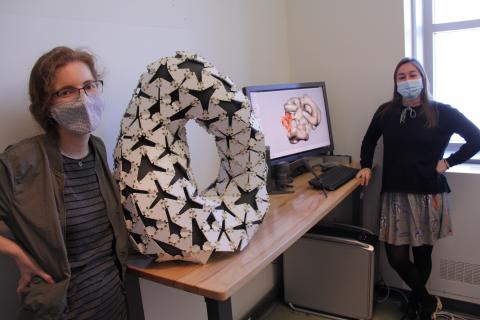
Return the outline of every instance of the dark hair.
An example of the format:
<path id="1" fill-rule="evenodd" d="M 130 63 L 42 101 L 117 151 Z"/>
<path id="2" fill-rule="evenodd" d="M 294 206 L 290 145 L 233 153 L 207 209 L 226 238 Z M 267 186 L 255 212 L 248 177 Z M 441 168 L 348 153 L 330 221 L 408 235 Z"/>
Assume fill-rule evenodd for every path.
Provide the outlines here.
<path id="1" fill-rule="evenodd" d="M 423 67 L 418 60 L 409 57 L 405 57 L 400 60 L 397 65 L 395 69 L 393 74 L 394 84 L 393 97 L 391 102 L 384 110 L 384 112 L 392 108 L 402 104 L 402 97 L 397 91 L 397 83 L 396 78 L 399 68 L 406 63 L 410 63 L 416 67 L 420 74 L 422 79 L 423 89 L 420 94 L 420 100 L 424 110 L 426 118 L 426 122 L 425 126 L 428 128 L 433 128 L 437 126 L 438 122 L 438 112 L 435 104 L 430 95 L 428 89 L 429 85 L 428 78 L 425 71 Z"/>
<path id="2" fill-rule="evenodd" d="M 72 62 L 78 61 L 86 63 L 96 81 L 99 75 L 95 67 L 95 59 L 94 55 L 86 51 L 78 49 L 75 50 L 70 48 L 61 46 L 62 47 L 56 47 L 41 56 L 36 62 L 31 71 L 29 82 L 29 93 L 31 102 L 29 109 L 36 122 L 48 133 L 52 133 L 56 132 L 56 122 L 50 116 L 49 110 L 54 94 L 53 84 L 55 80 L 56 72 L 58 69 Z"/>

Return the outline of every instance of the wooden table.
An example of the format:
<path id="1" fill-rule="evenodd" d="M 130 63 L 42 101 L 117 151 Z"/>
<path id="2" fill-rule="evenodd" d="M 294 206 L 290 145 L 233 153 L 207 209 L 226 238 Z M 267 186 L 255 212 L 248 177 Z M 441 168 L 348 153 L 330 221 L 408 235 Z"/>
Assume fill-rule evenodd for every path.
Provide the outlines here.
<path id="1" fill-rule="evenodd" d="M 232 320 L 231 301 L 230 297 L 264 268 L 278 257 L 311 228 L 323 218 L 343 200 L 355 191 L 359 195 L 354 195 L 354 224 L 360 218 L 355 212 L 360 212 L 359 182 L 353 179 L 335 191 L 328 192 L 327 198 L 318 190 L 312 189 L 308 184 L 308 180 L 312 178 L 311 174 L 305 174 L 296 178 L 293 184 L 295 192 L 290 194 L 274 195 L 270 197 L 271 205 L 262 225 L 244 251 L 237 253 L 226 253 L 222 252 L 214 253 L 206 265 L 195 264 L 181 261 L 174 261 L 151 264 L 147 267 L 142 267 L 142 263 L 146 258 L 138 256 L 131 256 L 129 260 L 128 272 L 133 275 L 205 297 L 209 320 Z"/>

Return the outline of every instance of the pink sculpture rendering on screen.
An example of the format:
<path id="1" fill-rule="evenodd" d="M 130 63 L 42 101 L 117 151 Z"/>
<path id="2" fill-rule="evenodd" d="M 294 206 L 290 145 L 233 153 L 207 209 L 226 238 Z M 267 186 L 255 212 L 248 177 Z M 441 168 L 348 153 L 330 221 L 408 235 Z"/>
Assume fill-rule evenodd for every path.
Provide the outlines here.
<path id="1" fill-rule="evenodd" d="M 309 95 L 304 95 L 301 97 L 293 97 L 287 100 L 287 101 L 284 105 L 285 115 L 281 117 L 282 125 L 287 129 L 287 137 L 292 144 L 295 144 L 302 140 L 306 141 L 309 139 L 310 133 L 313 130 L 319 125 L 321 121 L 320 110 L 318 106 Z"/>

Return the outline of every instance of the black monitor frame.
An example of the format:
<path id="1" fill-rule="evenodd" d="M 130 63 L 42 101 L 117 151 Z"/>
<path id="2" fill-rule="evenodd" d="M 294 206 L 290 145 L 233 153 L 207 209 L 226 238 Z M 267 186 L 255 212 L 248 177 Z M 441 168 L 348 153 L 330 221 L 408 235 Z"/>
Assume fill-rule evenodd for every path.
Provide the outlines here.
<path id="1" fill-rule="evenodd" d="M 326 83 L 322 81 L 320 82 L 294 83 L 287 83 L 267 85 L 251 86 L 244 87 L 243 91 L 251 103 L 250 95 L 254 92 L 277 91 L 308 88 L 315 88 L 319 87 L 322 88 L 324 100 L 330 143 L 330 145 L 305 151 L 272 159 L 270 159 L 272 165 L 278 164 L 280 162 L 284 161 L 292 163 L 298 160 L 327 155 L 332 155 L 334 150 L 334 144 L 332 134 L 332 130 L 329 111 L 328 101 L 326 91 Z"/>

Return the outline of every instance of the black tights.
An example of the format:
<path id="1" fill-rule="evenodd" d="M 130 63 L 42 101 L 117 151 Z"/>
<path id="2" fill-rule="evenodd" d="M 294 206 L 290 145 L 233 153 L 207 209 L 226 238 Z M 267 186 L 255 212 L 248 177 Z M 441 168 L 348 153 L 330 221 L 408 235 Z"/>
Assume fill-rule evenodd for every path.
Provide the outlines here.
<path id="1" fill-rule="evenodd" d="M 410 259 L 409 253 L 410 245 L 402 245 L 398 246 L 385 243 L 387 259 L 392 267 L 399 275 L 402 279 L 412 290 L 413 298 L 425 306 L 434 303 L 434 299 L 428 292 L 425 287 L 432 270 L 432 262 L 431 257 L 433 246 L 429 245 L 424 245 L 412 248 L 414 263 Z"/>

